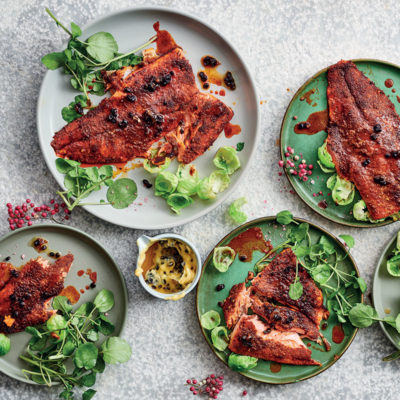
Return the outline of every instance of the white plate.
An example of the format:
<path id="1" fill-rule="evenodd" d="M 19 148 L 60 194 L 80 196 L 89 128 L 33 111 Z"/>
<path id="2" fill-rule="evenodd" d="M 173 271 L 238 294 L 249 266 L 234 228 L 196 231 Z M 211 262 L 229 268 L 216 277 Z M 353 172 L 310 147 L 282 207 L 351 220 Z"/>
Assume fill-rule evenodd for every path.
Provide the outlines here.
<path id="1" fill-rule="evenodd" d="M 256 148 L 260 122 L 259 103 L 254 82 L 243 60 L 230 44 L 218 33 L 208 25 L 189 15 L 163 8 L 133 8 L 114 13 L 93 22 L 84 29 L 81 37 L 85 38 L 99 31 L 107 31 L 113 34 L 117 41 L 121 52 L 130 50 L 142 44 L 155 33 L 152 26 L 156 21 L 160 21 L 160 28 L 168 30 L 183 49 L 193 68 L 195 75 L 201 68 L 200 58 L 205 55 L 213 55 L 223 64 L 218 68 L 222 71 L 231 70 L 238 88 L 234 91 L 225 90 L 226 96 L 219 98 L 234 110 L 235 114 L 231 122 L 241 126 L 243 132 L 227 140 L 222 133 L 211 148 L 194 162 L 202 178 L 208 175 L 214 170 L 212 160 L 218 148 L 225 145 L 235 145 L 239 142 L 245 142 L 245 147 L 239 154 L 242 166 L 232 177 L 231 185 L 213 201 L 202 201 L 197 198 L 193 204 L 177 215 L 170 210 L 164 199 L 155 197 L 152 189 L 146 189 L 142 183 L 143 179 L 149 179 L 149 174 L 141 168 L 129 171 L 128 176 L 136 181 L 138 188 L 138 196 L 134 204 L 125 209 L 115 209 L 110 206 L 85 206 L 86 210 L 98 217 L 112 223 L 131 228 L 144 229 L 162 229 L 185 224 L 207 213 L 227 199 L 248 168 L 253 152 Z M 68 77 L 59 70 L 47 72 L 43 81 L 39 97 L 37 111 L 37 122 L 40 145 L 48 167 L 61 187 L 65 177 L 57 171 L 55 165 L 56 156 L 50 144 L 54 133 L 63 127 L 65 123 L 61 116 L 61 109 L 72 101 L 78 93 L 71 88 Z M 105 198 L 105 189 L 90 195 L 90 201 L 96 201 Z M 171 164 L 170 170 L 176 170 L 177 165 L 176 161 Z M 212 84 L 210 90 L 222 89 Z M 94 102 L 101 99 L 92 95 Z M 59 35 L 64 34 L 60 28 Z"/>

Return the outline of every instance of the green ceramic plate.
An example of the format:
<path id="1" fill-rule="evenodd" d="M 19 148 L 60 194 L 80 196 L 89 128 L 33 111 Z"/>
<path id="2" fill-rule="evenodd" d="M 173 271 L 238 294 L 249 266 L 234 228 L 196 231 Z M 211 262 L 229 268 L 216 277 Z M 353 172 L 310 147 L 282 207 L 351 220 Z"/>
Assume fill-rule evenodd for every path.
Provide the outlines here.
<path id="1" fill-rule="evenodd" d="M 323 347 L 305 339 L 305 343 L 311 342 L 312 357 L 321 362 L 322 367 L 310 366 L 296 366 L 283 364 L 280 371 L 276 373 L 271 372 L 269 361 L 259 360 L 257 367 L 241 374 L 247 377 L 265 383 L 277 384 L 292 383 L 307 379 L 320 373 L 335 363 L 350 345 L 358 330 L 349 324 L 344 324 L 345 339 L 339 344 L 332 343 L 332 328 L 339 323 L 335 315 L 331 315 L 327 321 L 328 327 L 323 331 L 325 337 L 331 342 L 332 348 L 328 353 Z M 234 262 L 226 273 L 221 273 L 216 270 L 212 262 L 213 250 L 204 262 L 202 272 L 197 289 L 197 312 L 198 318 L 210 309 L 217 310 L 221 314 L 222 325 L 224 321 L 222 310 L 217 304 L 228 296 L 230 290 L 233 285 L 244 281 L 249 271 L 253 269 L 255 263 L 264 254 L 257 251 L 253 252 L 252 261 L 247 263 L 239 261 L 237 256 Z M 234 230 L 221 240 L 215 247 L 226 245 L 230 240 L 249 228 L 256 227 L 261 228 L 266 238 L 271 240 L 273 247 L 283 242 L 285 237 L 284 228 L 275 222 L 275 217 L 264 217 L 247 223 Z M 310 226 L 310 233 L 313 244 L 318 241 L 321 235 L 326 235 L 331 239 L 340 255 L 344 255 L 346 251 L 344 247 L 338 239 L 320 227 L 300 218 L 294 218 L 300 222 L 307 222 Z M 212 345 L 210 337 L 210 331 L 205 330 L 200 326 L 204 337 L 217 357 L 226 363 L 230 353 L 229 349 L 222 352 L 216 350 Z M 354 259 L 350 256 L 339 264 L 339 268 L 347 272 L 355 271 L 359 275 Z M 224 284 L 226 288 L 218 292 L 215 289 L 218 284 Z M 362 302 L 361 292 L 354 302 Z"/>
<path id="2" fill-rule="evenodd" d="M 115 325 L 115 335 L 120 335 L 124 327 L 127 311 L 128 298 L 124 279 L 117 265 L 109 253 L 103 248 L 101 244 L 86 234 L 75 228 L 54 224 L 44 224 L 20 229 L 6 235 L 0 239 L 0 256 L 2 261 L 6 256 L 11 256 L 10 262 L 16 266 L 24 265 L 30 258 L 35 258 L 39 255 L 28 243 L 35 237 L 42 237 L 48 240 L 50 248 L 65 254 L 69 252 L 74 253 L 74 262 L 65 281 L 65 287 L 69 285 L 75 286 L 77 290 L 84 289 L 85 293 L 81 297 L 77 305 L 92 300 L 101 289 L 106 288 L 112 291 L 115 297 L 115 305 L 110 314 L 110 319 Z M 31 336 L 22 332 L 10 335 L 11 343 L 11 351 L 5 356 L 0 358 L 0 371 L 14 378 L 25 382 L 32 383 L 23 376 L 21 369 L 27 366 L 19 358 Z M 89 268 L 97 272 L 97 284 L 95 289 L 85 290 L 85 286 L 91 283 L 87 275 L 79 277 L 76 273 L 80 270 L 85 270 Z M 46 254 L 40 253 L 43 257 L 47 258 Z M 20 258 L 24 254 L 24 259 Z"/>
<path id="3" fill-rule="evenodd" d="M 381 317 L 391 315 L 395 316 L 400 313 L 400 278 L 393 277 L 387 272 L 386 263 L 396 244 L 396 234 L 394 237 L 385 248 L 376 268 L 374 276 L 372 296 L 374 306 Z M 400 334 L 392 327 L 386 324 L 380 323 L 383 331 L 396 348 L 400 350 Z"/>
<path id="4" fill-rule="evenodd" d="M 330 175 L 323 172 L 317 162 L 317 150 L 323 143 L 327 135 L 324 129 L 313 135 L 296 134 L 293 129 L 298 122 L 306 121 L 310 114 L 327 109 L 327 99 L 326 95 L 327 81 L 327 68 L 317 73 L 301 86 L 289 104 L 282 123 L 280 137 L 282 159 L 285 159 L 284 155 L 288 145 L 295 150 L 295 154 L 301 153 L 308 164 L 313 164 L 314 168 L 312 176 L 307 182 L 302 182 L 299 178 L 287 173 L 286 174 L 293 188 L 305 203 L 322 216 L 334 222 L 355 227 L 375 227 L 384 225 L 394 222 L 390 219 L 379 223 L 364 222 L 355 220 L 352 214 L 353 204 L 361 198 L 357 191 L 353 203 L 346 206 L 337 206 L 329 195 L 330 191 L 326 186 L 326 182 Z M 394 104 L 398 113 L 400 114 L 400 103 L 397 99 L 400 94 L 400 67 L 389 63 L 377 60 L 365 59 L 361 60 L 353 60 L 359 69 L 381 89 L 385 92 Z M 384 83 L 388 79 L 393 80 L 394 84 L 392 88 L 387 88 Z M 320 208 L 324 199 L 327 204 L 327 208 Z M 313 194 L 322 191 L 323 195 L 314 197 Z M 297 115 L 297 120 L 292 119 Z M 311 178 L 315 183 L 311 184 Z"/>

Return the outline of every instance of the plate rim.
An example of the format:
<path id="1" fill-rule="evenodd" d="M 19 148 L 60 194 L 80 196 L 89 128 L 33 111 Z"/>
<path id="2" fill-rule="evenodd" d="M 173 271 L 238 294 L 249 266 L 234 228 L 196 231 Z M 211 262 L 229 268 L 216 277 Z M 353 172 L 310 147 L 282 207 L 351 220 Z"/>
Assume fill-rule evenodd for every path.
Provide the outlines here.
<path id="1" fill-rule="evenodd" d="M 301 196 L 292 181 L 291 178 L 286 169 L 284 169 L 286 177 L 292 188 L 300 199 L 305 204 L 313 211 L 322 217 L 337 224 L 354 228 L 374 228 L 389 225 L 398 221 L 390 220 L 377 223 L 372 223 L 366 224 L 361 221 L 347 222 L 340 219 L 336 220 L 329 216 L 324 215 L 317 207 L 315 208 Z M 289 117 L 289 111 L 293 103 L 306 86 L 313 80 L 317 78 L 328 70 L 330 66 L 335 64 L 330 64 L 330 65 L 320 70 L 307 79 L 298 89 L 293 96 L 286 108 L 284 116 L 281 123 L 279 138 L 280 144 L 280 151 L 281 159 L 285 160 L 284 154 L 285 152 L 282 139 L 283 135 L 284 127 Z M 357 58 L 348 60 L 355 63 L 360 62 L 370 62 L 388 65 L 397 69 L 400 71 L 400 66 L 391 62 L 372 58 Z"/>
<path id="2" fill-rule="evenodd" d="M 390 248 L 395 242 L 397 238 L 397 233 L 395 233 L 394 237 L 390 238 L 382 251 L 378 261 L 376 265 L 374 273 L 371 294 L 372 304 L 375 308 L 375 300 L 376 292 L 375 285 L 377 285 L 379 271 L 381 267 L 382 263 L 388 252 Z M 380 326 L 385 335 L 393 345 L 396 349 L 400 350 L 400 343 L 394 340 L 391 334 L 383 322 L 379 321 Z"/>
<path id="3" fill-rule="evenodd" d="M 57 228 L 80 234 L 88 239 L 93 242 L 102 249 L 109 258 L 114 265 L 115 268 L 122 283 L 123 288 L 122 293 L 125 311 L 123 314 L 123 319 L 121 324 L 120 335 L 121 335 L 125 332 L 128 315 L 128 304 L 129 302 L 127 288 L 125 279 L 118 265 L 115 260 L 105 247 L 97 240 L 90 235 L 77 228 L 71 226 L 63 225 L 55 223 L 43 223 L 36 225 L 28 226 L 9 232 L 4 235 L 0 237 L 0 243 L 7 239 L 20 233 L 25 231 L 44 228 Z M 14 374 L 4 370 L 0 363 L 0 372 L 4 374 L 13 379 L 26 383 L 39 386 L 44 386 L 29 380 L 23 377 L 15 375 Z"/>
<path id="4" fill-rule="evenodd" d="M 214 34 L 221 38 L 223 42 L 227 45 L 229 49 L 240 61 L 249 80 L 250 88 L 255 100 L 255 126 L 253 147 L 249 154 L 248 161 L 245 165 L 241 167 L 242 171 L 241 177 L 231 184 L 227 190 L 219 195 L 215 201 L 196 214 L 184 218 L 167 224 L 155 224 L 150 228 L 146 226 L 136 225 L 133 218 L 132 223 L 116 222 L 111 218 L 97 213 L 87 205 L 81 207 L 95 217 L 118 226 L 133 229 L 139 229 L 147 231 L 167 229 L 184 225 L 193 221 L 211 212 L 228 199 L 229 197 L 248 173 L 258 147 L 261 136 L 261 117 L 259 100 L 260 96 L 253 74 L 241 54 L 237 49 L 235 45 L 213 27 L 202 19 L 185 11 L 179 10 L 174 10 L 173 8 L 160 6 L 140 6 L 136 7 L 128 7 L 105 14 L 91 20 L 82 27 L 82 33 L 93 25 L 100 23 L 104 20 L 129 12 L 159 12 L 187 18 L 204 26 Z M 44 83 L 48 75 L 51 71 L 47 70 L 42 79 L 36 105 L 36 123 L 38 139 L 41 152 L 49 171 L 59 186 L 63 189 L 65 188 L 61 178 L 57 174 L 53 174 L 50 162 L 45 155 L 45 150 L 47 143 L 45 144 L 41 134 L 40 113 L 41 104 L 45 96 L 44 89 Z M 63 40 L 63 45 L 67 42 Z"/>
<path id="5" fill-rule="evenodd" d="M 204 261 L 202 266 L 202 270 L 196 290 L 196 309 L 197 319 L 202 335 L 215 357 L 225 365 L 228 366 L 226 362 L 221 358 L 217 354 L 213 347 L 209 342 L 206 337 L 200 321 L 199 306 L 199 290 L 201 281 L 207 265 L 210 261 L 213 255 L 214 248 L 220 246 L 222 242 L 226 240 L 230 236 L 238 232 L 249 225 L 276 220 L 276 215 L 274 216 L 269 216 L 257 218 L 247 222 L 237 227 L 224 236 L 212 249 Z M 249 379 L 266 384 L 280 385 L 296 383 L 298 382 L 307 380 L 323 372 L 336 363 L 344 354 L 349 348 L 358 332 L 359 328 L 355 328 L 347 344 L 339 355 L 336 354 L 337 358 L 333 358 L 333 361 L 323 368 L 305 377 L 298 379 L 287 379 L 281 382 L 275 382 L 258 379 L 251 376 L 245 371 L 235 371 Z M 321 230 L 337 243 L 344 251 L 347 251 L 349 259 L 350 259 L 355 269 L 357 276 L 361 276 L 359 270 L 354 258 L 337 237 L 319 225 L 311 222 L 303 218 L 293 216 L 293 219 L 298 222 L 307 223 L 314 228 Z M 363 302 L 364 294 L 361 292 L 361 302 Z"/>

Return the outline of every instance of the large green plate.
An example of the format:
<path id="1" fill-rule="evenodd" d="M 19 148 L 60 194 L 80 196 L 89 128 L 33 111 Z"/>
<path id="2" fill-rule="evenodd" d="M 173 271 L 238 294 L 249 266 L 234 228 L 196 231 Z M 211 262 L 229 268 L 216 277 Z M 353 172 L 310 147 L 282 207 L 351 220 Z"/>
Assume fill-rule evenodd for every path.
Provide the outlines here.
<path id="1" fill-rule="evenodd" d="M 390 315 L 397 316 L 400 312 L 400 278 L 391 276 L 387 271 L 386 264 L 388 257 L 392 252 L 396 245 L 396 235 L 390 241 L 384 250 L 376 268 L 374 276 L 372 296 L 374 306 L 380 316 L 382 317 Z M 386 324 L 380 323 L 381 327 L 385 334 L 397 349 L 400 349 L 400 334 L 392 327 Z"/>
<path id="2" fill-rule="evenodd" d="M 115 306 L 110 312 L 109 318 L 115 325 L 114 335 L 121 335 L 126 319 L 128 298 L 124 279 L 117 265 L 109 253 L 104 249 L 100 243 L 83 232 L 74 228 L 56 224 L 43 224 L 19 229 L 6 235 L 0 239 L 0 252 L 2 261 L 6 256 L 11 256 L 10 262 L 16 266 L 22 265 L 32 258 L 36 258 L 39 254 L 28 244 L 33 238 L 39 236 L 48 240 L 50 248 L 65 254 L 71 252 L 74 256 L 74 261 L 65 282 L 65 287 L 69 285 L 75 286 L 77 290 L 84 289 L 90 282 L 89 278 L 85 275 L 81 277 L 77 276 L 77 271 L 90 268 L 97 273 L 97 284 L 95 289 L 91 289 L 82 294 L 77 306 L 83 302 L 91 301 L 101 289 L 106 288 L 114 292 Z M 0 371 L 23 382 L 32 383 L 24 377 L 20 370 L 27 366 L 19 359 L 19 355 L 23 352 L 31 336 L 22 332 L 10 335 L 11 343 L 11 350 L 7 355 L 0 358 Z M 46 254 L 40 253 L 43 257 L 47 258 Z M 20 256 L 24 254 L 24 260 Z"/>
<path id="3" fill-rule="evenodd" d="M 314 170 L 312 177 L 316 184 L 310 184 L 310 179 L 305 183 L 298 178 L 286 172 L 287 177 L 293 188 L 304 202 L 320 215 L 334 222 L 355 227 L 375 227 L 385 225 L 393 222 L 390 218 L 380 223 L 374 223 L 358 221 L 351 215 L 354 202 L 362 198 L 357 191 L 353 204 L 337 207 L 329 194 L 330 190 L 326 186 L 326 182 L 330 175 L 323 172 L 317 163 L 317 149 L 324 141 L 327 135 L 326 131 L 321 131 L 313 135 L 297 134 L 293 131 L 295 126 L 299 121 L 306 121 L 311 113 L 327 109 L 327 99 L 326 95 L 327 83 L 327 68 L 320 71 L 304 83 L 295 94 L 288 107 L 282 123 L 280 136 L 281 152 L 282 159 L 285 159 L 284 154 L 288 146 L 294 148 L 296 154 L 302 153 L 307 164 L 313 164 Z M 385 92 L 394 104 L 398 113 L 400 113 L 400 104 L 396 97 L 400 94 L 400 68 L 393 64 L 377 60 L 364 59 L 360 60 L 353 60 L 359 69 L 381 89 Z M 310 101 L 299 100 L 314 88 L 315 92 L 309 96 Z M 394 83 L 393 88 L 386 88 L 385 79 L 392 79 Z M 317 204 L 323 200 L 327 201 L 328 207 L 324 209 Z M 318 193 L 322 190 L 323 196 L 313 197 L 313 193 Z M 297 121 L 292 118 L 298 116 Z"/>
<path id="4" fill-rule="evenodd" d="M 356 334 L 357 330 L 348 323 L 344 325 L 345 337 L 341 344 L 332 343 L 332 328 L 339 323 L 335 315 L 331 315 L 327 321 L 328 325 L 327 329 L 323 331 L 325 337 L 331 342 L 332 348 L 328 353 L 323 347 L 305 339 L 305 343 L 311 342 L 312 357 L 321 362 L 322 367 L 310 366 L 304 366 L 282 365 L 280 372 L 276 373 L 270 371 L 270 361 L 259 360 L 257 367 L 241 374 L 251 379 L 267 383 L 276 384 L 292 383 L 310 378 L 324 371 L 337 361 L 350 345 Z M 244 281 L 249 271 L 253 269 L 255 263 L 264 254 L 258 251 L 253 252 L 252 261 L 247 263 L 239 261 L 237 256 L 234 262 L 226 273 L 221 273 L 216 270 L 212 262 L 213 250 L 208 256 L 203 265 L 203 269 L 197 289 L 197 314 L 199 319 L 202 314 L 212 309 L 220 312 L 222 325 L 224 321 L 222 310 L 217 304 L 228 296 L 230 290 L 233 285 Z M 226 245 L 233 238 L 242 232 L 253 227 L 260 227 L 267 239 L 271 240 L 273 247 L 284 241 L 285 235 L 284 228 L 275 222 L 275 217 L 264 217 L 247 223 L 234 230 L 222 239 L 215 247 Z M 307 222 L 310 226 L 310 232 L 312 243 L 317 242 L 322 234 L 331 238 L 340 256 L 347 252 L 341 242 L 335 237 L 320 227 L 300 218 L 294 218 L 300 222 Z M 222 352 L 216 350 L 212 345 L 209 331 L 203 329 L 200 325 L 204 337 L 217 357 L 225 363 L 230 353 L 229 349 Z M 339 264 L 339 268 L 349 273 L 355 271 L 358 277 L 359 272 L 353 258 L 349 255 L 346 259 Z M 219 284 L 224 284 L 226 288 L 221 291 L 217 292 L 215 288 Z M 358 298 L 351 299 L 355 302 L 362 302 L 362 296 L 360 292 Z"/>

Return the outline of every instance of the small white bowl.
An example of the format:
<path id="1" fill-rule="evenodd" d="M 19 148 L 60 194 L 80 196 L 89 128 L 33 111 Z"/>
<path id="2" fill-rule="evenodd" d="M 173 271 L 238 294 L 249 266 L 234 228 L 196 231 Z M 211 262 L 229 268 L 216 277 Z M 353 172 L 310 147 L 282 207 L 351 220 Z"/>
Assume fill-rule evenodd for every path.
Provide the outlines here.
<path id="1" fill-rule="evenodd" d="M 182 291 L 173 294 L 161 293 L 155 290 L 145 282 L 142 273 L 137 275 L 141 284 L 146 291 L 155 297 L 165 300 L 179 300 L 192 290 L 194 289 L 197 284 L 201 274 L 202 265 L 200 255 L 198 251 L 194 245 L 187 239 L 179 235 L 172 233 L 166 233 L 151 237 L 144 235 L 140 236 L 137 240 L 137 244 L 139 251 L 139 253 L 136 265 L 136 272 L 143 261 L 147 250 L 153 242 L 162 239 L 170 238 L 179 240 L 187 244 L 193 251 L 196 257 L 197 263 L 197 268 L 195 277 L 188 287 L 187 287 Z"/>

